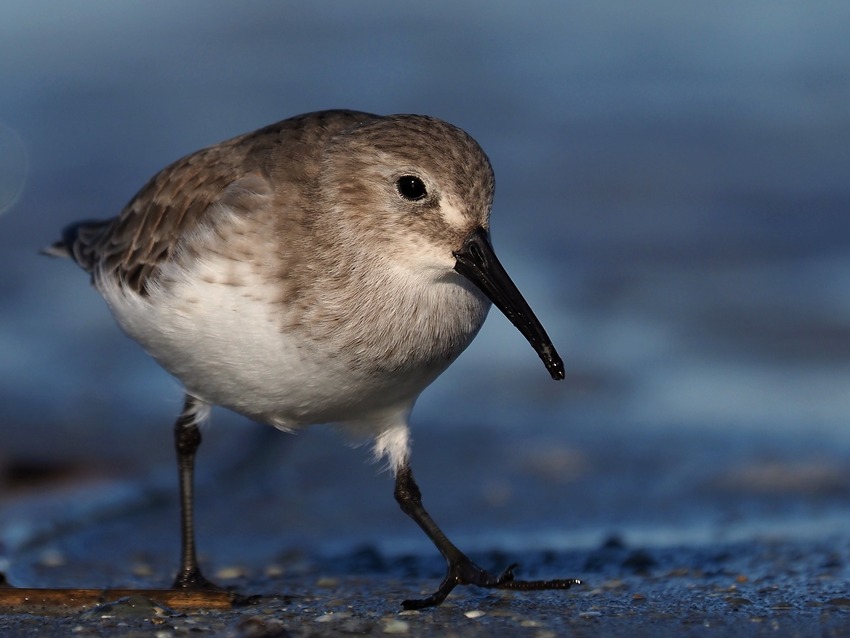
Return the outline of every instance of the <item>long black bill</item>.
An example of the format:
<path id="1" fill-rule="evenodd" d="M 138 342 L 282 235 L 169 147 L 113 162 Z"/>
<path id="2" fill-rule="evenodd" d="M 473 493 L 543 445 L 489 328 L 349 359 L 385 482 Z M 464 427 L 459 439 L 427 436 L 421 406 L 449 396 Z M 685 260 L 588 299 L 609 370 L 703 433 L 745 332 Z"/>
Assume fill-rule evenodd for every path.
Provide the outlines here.
<path id="1" fill-rule="evenodd" d="M 562 361 L 541 324 L 495 255 L 486 230 L 480 227 L 467 237 L 460 250 L 453 253 L 456 259 L 455 270 L 478 286 L 485 295 L 495 304 L 526 338 L 541 358 L 553 379 L 557 380 L 564 379 L 564 367 Z"/>

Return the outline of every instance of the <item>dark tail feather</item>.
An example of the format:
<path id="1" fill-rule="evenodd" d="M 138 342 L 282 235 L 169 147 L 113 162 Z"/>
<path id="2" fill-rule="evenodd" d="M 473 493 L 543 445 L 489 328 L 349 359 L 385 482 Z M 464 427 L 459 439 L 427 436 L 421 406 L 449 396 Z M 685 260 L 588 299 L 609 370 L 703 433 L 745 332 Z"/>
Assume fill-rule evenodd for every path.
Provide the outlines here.
<path id="1" fill-rule="evenodd" d="M 102 220 L 88 220 L 69 225 L 63 230 L 62 239 L 40 250 L 41 254 L 54 257 L 70 258 L 89 273 L 93 268 L 96 257 L 94 246 L 101 230 L 111 222 Z"/>

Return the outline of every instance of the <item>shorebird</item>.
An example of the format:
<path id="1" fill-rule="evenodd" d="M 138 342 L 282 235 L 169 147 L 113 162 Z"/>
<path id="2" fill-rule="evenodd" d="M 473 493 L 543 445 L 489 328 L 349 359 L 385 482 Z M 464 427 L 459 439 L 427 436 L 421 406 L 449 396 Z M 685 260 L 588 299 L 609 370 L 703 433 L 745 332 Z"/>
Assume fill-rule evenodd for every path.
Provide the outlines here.
<path id="1" fill-rule="evenodd" d="M 182 589 L 215 587 L 201 572 L 196 555 L 193 516 L 193 477 L 196 452 L 201 440 L 199 425 L 206 420 L 213 404 L 290 432 L 314 423 L 332 423 L 374 441 L 375 456 L 386 458 L 395 478 L 394 495 L 402 510 L 420 526 L 448 562 L 446 578 L 431 596 L 402 602 L 407 610 L 437 605 L 459 584 L 515 590 L 566 589 L 576 580 L 515 581 L 512 566 L 497 576 L 482 569 L 451 543 L 426 511 L 410 465 L 409 415 L 419 394 L 459 356 L 477 334 L 493 302 L 530 342 L 555 380 L 564 378 L 563 364 L 547 334 L 494 253 L 488 233 L 495 178 L 488 158 L 476 142 L 462 130 L 435 118 L 416 115 L 382 116 L 338 109 L 297 116 L 190 154 L 157 173 L 114 219 L 74 223 L 46 253 L 73 258 L 91 277 L 122 329 L 185 386 L 185 404 L 174 426 L 179 468 L 182 530 L 181 564 L 174 586 Z"/>

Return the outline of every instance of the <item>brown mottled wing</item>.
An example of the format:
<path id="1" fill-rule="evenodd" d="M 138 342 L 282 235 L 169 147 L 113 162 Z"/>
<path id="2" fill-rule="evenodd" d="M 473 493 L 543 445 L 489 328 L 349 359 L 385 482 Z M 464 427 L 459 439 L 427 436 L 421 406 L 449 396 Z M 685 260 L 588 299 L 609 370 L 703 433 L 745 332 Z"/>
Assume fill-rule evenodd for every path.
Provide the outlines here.
<path id="1" fill-rule="evenodd" d="M 184 157 L 155 175 L 114 219 L 103 222 L 84 222 L 67 228 L 63 242 L 70 256 L 88 272 L 98 271 L 98 276 L 115 275 L 120 282 L 138 292 L 144 292 L 146 283 L 161 263 L 170 257 L 182 236 L 197 226 L 210 206 L 230 184 L 259 167 L 249 160 L 255 145 L 245 142 L 245 138 L 237 138 Z"/>
<path id="2" fill-rule="evenodd" d="M 144 295 L 147 282 L 155 275 L 159 266 L 171 257 L 180 240 L 201 223 L 212 204 L 222 200 L 234 204 L 234 198 L 246 204 L 245 191 L 267 188 L 280 177 L 273 174 L 281 162 L 286 163 L 294 174 L 300 171 L 295 167 L 326 137 L 375 116 L 367 113 L 339 110 L 313 113 L 288 119 L 186 156 L 156 174 L 115 218 L 110 220 L 80 222 L 65 229 L 62 240 L 46 250 L 48 254 L 70 257 L 94 277 L 115 276 L 120 283 Z"/>

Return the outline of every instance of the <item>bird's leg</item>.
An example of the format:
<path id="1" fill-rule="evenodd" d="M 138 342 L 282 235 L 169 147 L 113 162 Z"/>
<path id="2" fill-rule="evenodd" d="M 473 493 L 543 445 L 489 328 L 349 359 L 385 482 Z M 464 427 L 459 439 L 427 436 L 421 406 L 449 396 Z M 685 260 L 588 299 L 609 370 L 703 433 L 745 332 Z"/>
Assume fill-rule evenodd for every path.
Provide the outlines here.
<path id="1" fill-rule="evenodd" d="M 200 570 L 196 552 L 194 524 L 194 477 L 195 455 L 201 441 L 199 425 L 206 417 L 208 409 L 207 404 L 186 393 L 183 410 L 175 422 L 174 434 L 178 462 L 181 522 L 181 558 L 180 569 L 172 586 L 176 589 L 221 589 L 204 577 Z"/>
<path id="2" fill-rule="evenodd" d="M 415 521 L 431 540 L 449 564 L 446 576 L 436 591 L 425 599 L 406 600 L 401 604 L 405 610 L 418 609 L 439 605 L 457 585 L 475 585 L 480 587 L 529 591 L 540 590 L 567 589 L 581 582 L 575 579 L 565 579 L 542 581 L 524 581 L 514 580 L 513 570 L 517 565 L 511 565 L 499 575 L 494 575 L 484 570 L 473 562 L 451 542 L 433 520 L 423 506 L 421 500 L 421 493 L 414 479 L 409 464 L 400 467 L 396 475 L 394 495 L 402 510 Z"/>

